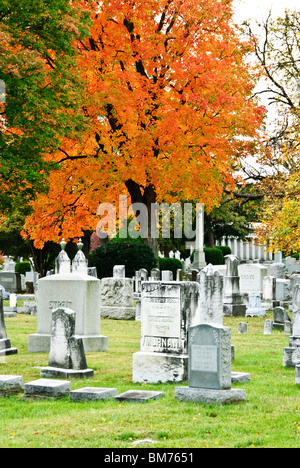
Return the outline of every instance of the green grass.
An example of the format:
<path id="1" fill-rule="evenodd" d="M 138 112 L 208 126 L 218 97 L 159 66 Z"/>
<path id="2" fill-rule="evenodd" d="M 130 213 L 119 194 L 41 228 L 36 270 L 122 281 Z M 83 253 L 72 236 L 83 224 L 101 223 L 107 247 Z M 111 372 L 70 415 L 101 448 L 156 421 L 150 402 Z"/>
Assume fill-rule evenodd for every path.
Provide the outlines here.
<path id="1" fill-rule="evenodd" d="M 246 403 L 225 406 L 196 404 L 176 401 L 174 397 L 176 384 L 143 385 L 132 383 L 132 353 L 139 351 L 140 323 L 133 322 L 102 320 L 100 333 L 109 337 L 109 351 L 104 353 L 87 353 L 88 366 L 96 371 L 93 379 L 71 380 L 71 390 L 86 386 L 116 387 L 119 393 L 131 389 L 161 390 L 165 392 L 165 398 L 143 404 L 120 403 L 115 400 L 86 403 L 70 402 L 67 397 L 61 400 L 22 401 L 22 394 L 0 399 L 0 448 L 37 447 L 73 447 L 130 448 L 139 440 L 150 439 L 154 442 L 136 447 L 169 448 L 179 448 L 224 447 L 228 448 L 269 447 L 300 447 L 300 387 L 295 384 L 295 370 L 282 367 L 282 349 L 288 345 L 288 337 L 276 329 L 271 336 L 263 336 L 264 318 L 243 318 L 248 324 L 248 335 L 238 335 L 237 329 L 240 318 L 225 318 L 223 324 L 232 328 L 232 342 L 235 346 L 235 358 L 231 370 L 251 373 L 251 383 L 234 385 L 247 391 Z M 38 366 L 48 365 L 48 354 L 28 354 L 27 349 L 28 335 L 36 332 L 36 317 L 19 315 L 14 318 L 6 318 L 7 331 L 13 347 L 18 347 L 19 354 L 0 360 L 0 374 L 15 374 L 23 376 L 24 383 L 40 378 Z"/>

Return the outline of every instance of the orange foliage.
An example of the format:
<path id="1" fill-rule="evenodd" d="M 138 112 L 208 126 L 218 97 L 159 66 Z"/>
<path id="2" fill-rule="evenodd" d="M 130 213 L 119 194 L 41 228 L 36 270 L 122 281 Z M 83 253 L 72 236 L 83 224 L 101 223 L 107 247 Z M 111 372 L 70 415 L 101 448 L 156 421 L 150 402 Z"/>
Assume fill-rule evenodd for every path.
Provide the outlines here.
<path id="1" fill-rule="evenodd" d="M 234 185 L 233 168 L 237 161 L 255 149 L 264 112 L 250 97 L 254 84 L 254 71 L 244 63 L 251 46 L 240 41 L 232 19 L 231 0 L 105 0 L 93 3 L 91 38 L 85 42 L 78 43 L 78 69 L 85 81 L 83 114 L 88 118 L 89 127 L 80 140 L 64 139 L 59 152 L 47 156 L 48 160 L 58 162 L 60 168 L 50 174 L 50 194 L 40 196 L 33 205 L 34 214 L 27 219 L 26 231 L 41 247 L 46 240 L 58 241 L 63 236 L 67 239 L 80 236 L 83 229 L 94 229 L 97 223 L 96 210 L 100 202 L 117 202 L 120 193 L 127 193 L 125 183 L 131 179 L 143 193 L 146 187 L 154 186 L 156 201 L 198 200 L 205 204 L 208 211 L 220 202 L 224 187 L 232 189 Z"/>

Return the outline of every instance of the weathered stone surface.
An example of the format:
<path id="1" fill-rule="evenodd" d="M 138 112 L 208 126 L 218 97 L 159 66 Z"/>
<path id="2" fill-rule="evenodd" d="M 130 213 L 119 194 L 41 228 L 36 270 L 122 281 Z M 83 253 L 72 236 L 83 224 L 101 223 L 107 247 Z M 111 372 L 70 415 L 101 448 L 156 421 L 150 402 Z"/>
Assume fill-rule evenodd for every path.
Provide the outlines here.
<path id="1" fill-rule="evenodd" d="M 113 398 L 117 393 L 117 389 L 113 388 L 86 387 L 84 388 L 78 389 L 70 392 L 69 396 L 71 401 L 78 402 L 92 401 L 103 400 L 107 400 Z"/>
<path id="2" fill-rule="evenodd" d="M 188 360 L 187 337 L 188 329 L 191 323 L 199 323 L 199 310 L 198 306 L 199 292 L 199 284 L 195 282 L 190 283 L 174 282 L 165 283 L 159 282 L 143 282 L 141 320 L 141 352 L 133 354 L 133 381 L 154 383 L 163 382 L 178 382 L 187 379 L 187 364 Z"/>
<path id="3" fill-rule="evenodd" d="M 61 398 L 69 394 L 71 386 L 71 383 L 68 381 L 60 381 L 48 379 L 38 379 L 38 380 L 27 383 L 24 386 L 24 399 L 29 398 Z"/>
<path id="4" fill-rule="evenodd" d="M 76 273 L 63 274 L 51 275 L 38 281 L 38 290 L 37 333 L 28 337 L 28 352 L 50 352 L 51 327 L 52 321 L 52 311 L 58 308 L 70 308 L 76 312 L 76 323 L 75 334 L 83 339 L 85 351 L 87 352 L 108 351 L 108 338 L 104 336 L 100 335 L 100 281 L 96 278 L 89 276 L 80 275 Z"/>
<path id="5" fill-rule="evenodd" d="M 115 396 L 115 400 L 123 402 L 143 403 L 148 401 L 151 400 L 155 400 L 164 397 L 164 392 L 152 391 L 130 390 L 128 391 L 123 393 L 119 395 Z"/>
<path id="6" fill-rule="evenodd" d="M 212 404 L 230 404 L 235 403 L 242 402 L 246 401 L 246 391 L 238 389 L 218 390 L 188 387 L 176 387 L 175 390 L 175 399 L 179 401 L 187 401 L 195 403 Z"/>
<path id="7" fill-rule="evenodd" d="M 189 386 L 195 388 L 223 390 L 231 388 L 231 328 L 216 325 L 212 326 L 207 324 L 202 324 L 189 329 Z"/>
<path id="8" fill-rule="evenodd" d="M 133 280 L 128 278 L 115 277 L 113 278 L 103 278 L 101 281 L 101 317 L 117 320 L 129 320 L 135 318 L 135 309 L 133 306 Z"/>
<path id="9" fill-rule="evenodd" d="M 14 393 L 18 393 L 23 391 L 23 378 L 22 376 L 10 375 L 0 375 L 0 395 L 2 396 L 6 396 Z"/>

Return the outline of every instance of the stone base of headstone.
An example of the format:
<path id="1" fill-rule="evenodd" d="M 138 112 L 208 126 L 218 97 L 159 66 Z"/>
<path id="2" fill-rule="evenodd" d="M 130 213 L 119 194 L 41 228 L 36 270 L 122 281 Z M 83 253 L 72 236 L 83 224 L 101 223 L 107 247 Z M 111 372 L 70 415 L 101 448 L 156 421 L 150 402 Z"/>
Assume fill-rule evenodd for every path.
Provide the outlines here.
<path id="1" fill-rule="evenodd" d="M 233 317 L 238 316 L 245 316 L 246 310 L 246 305 L 242 304 L 224 304 L 223 311 L 225 316 Z"/>
<path id="2" fill-rule="evenodd" d="M 246 391 L 239 389 L 218 390 L 188 387 L 176 387 L 175 390 L 175 399 L 178 401 L 186 401 L 195 403 L 214 404 L 230 404 L 235 403 L 242 402 L 246 401 Z"/>
<path id="3" fill-rule="evenodd" d="M 141 352 L 133 354 L 133 382 L 140 383 L 144 383 L 148 382 L 155 383 L 179 382 L 187 380 L 188 376 L 188 355 L 176 355 Z"/>
<path id="4" fill-rule="evenodd" d="M 71 383 L 68 381 L 60 381 L 48 379 L 40 379 L 35 381 L 30 382 L 24 385 L 24 392 L 23 399 L 41 399 L 48 398 L 53 399 L 62 398 L 69 395 L 70 391 Z"/>
<path id="5" fill-rule="evenodd" d="M 285 347 L 287 348 L 283 348 L 283 366 L 286 367 L 295 367 L 296 365 L 300 365 L 300 348 L 298 347 Z"/>
<path id="6" fill-rule="evenodd" d="M 231 380 L 232 384 L 239 383 L 246 383 L 250 382 L 250 373 L 238 372 L 232 372 L 231 375 Z"/>
<path id="7" fill-rule="evenodd" d="M 295 383 L 296 385 L 300 385 L 300 365 L 297 365 L 295 369 Z"/>
<path id="8" fill-rule="evenodd" d="M 43 352 L 48 353 L 50 350 L 51 334 L 44 334 L 36 333 L 28 336 L 28 352 L 30 353 Z M 84 345 L 85 352 L 108 352 L 108 337 L 100 335 L 101 336 L 83 336 L 77 335 L 82 338 Z"/>
<path id="9" fill-rule="evenodd" d="M 267 315 L 266 312 L 266 310 L 262 308 L 248 308 L 246 311 L 246 317 L 248 316 L 253 317 L 257 316 L 258 317 L 263 317 Z"/>
<path id="10" fill-rule="evenodd" d="M 196 250 L 194 252 L 194 260 L 191 266 L 194 269 L 200 270 L 204 268 L 207 264 L 205 259 L 205 255 L 204 251 Z"/>
<path id="11" fill-rule="evenodd" d="M 16 317 L 17 315 L 17 307 L 4 307 L 4 316 L 5 318 L 12 317 Z"/>
<path id="12" fill-rule="evenodd" d="M 101 309 L 101 318 L 105 319 L 120 320 L 130 320 L 135 319 L 136 313 L 136 311 L 134 307 L 120 307 L 102 306 Z"/>
<path id="13" fill-rule="evenodd" d="M 10 339 L 6 339 L 1 339 L 0 342 L 0 356 L 6 356 L 16 354 L 18 353 L 18 349 L 16 348 L 12 348 Z"/>
<path id="14" fill-rule="evenodd" d="M 23 391 L 23 377 L 21 376 L 9 375 L 0 375 L 0 396 L 8 396 L 12 394 L 18 393 Z"/>
<path id="15" fill-rule="evenodd" d="M 150 400 L 155 400 L 163 397 L 166 395 L 162 392 L 158 391 L 148 391 L 134 390 L 130 390 L 126 392 L 116 396 L 114 398 L 116 401 L 125 402 L 139 403 L 143 403 Z"/>
<path id="16" fill-rule="evenodd" d="M 94 371 L 91 369 L 78 370 L 70 369 L 64 369 L 52 367 L 43 367 L 45 368 L 41 368 L 40 373 L 41 377 L 46 378 L 52 379 L 57 378 L 69 379 L 74 378 L 78 379 L 83 378 L 81 379 L 87 378 L 94 377 Z"/>
<path id="17" fill-rule="evenodd" d="M 70 392 L 69 396 L 71 401 L 78 402 L 94 401 L 101 400 L 107 400 L 113 398 L 117 393 L 117 389 L 113 388 L 86 387 L 84 388 L 78 389 Z"/>

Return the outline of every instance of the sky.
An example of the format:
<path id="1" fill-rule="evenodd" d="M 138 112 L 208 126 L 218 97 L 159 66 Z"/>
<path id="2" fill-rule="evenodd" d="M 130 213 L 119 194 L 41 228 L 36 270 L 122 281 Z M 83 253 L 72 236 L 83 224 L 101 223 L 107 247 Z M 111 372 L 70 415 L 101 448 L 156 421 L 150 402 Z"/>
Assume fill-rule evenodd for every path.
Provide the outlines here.
<path id="1" fill-rule="evenodd" d="M 284 12 L 286 8 L 291 9 L 296 9 L 300 10 L 300 0 L 234 0 L 234 4 L 236 8 L 235 21 L 241 22 L 247 19 L 255 20 L 259 20 L 266 19 L 266 18 L 271 8 L 272 12 L 275 16 L 281 16 Z"/>

